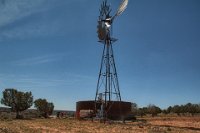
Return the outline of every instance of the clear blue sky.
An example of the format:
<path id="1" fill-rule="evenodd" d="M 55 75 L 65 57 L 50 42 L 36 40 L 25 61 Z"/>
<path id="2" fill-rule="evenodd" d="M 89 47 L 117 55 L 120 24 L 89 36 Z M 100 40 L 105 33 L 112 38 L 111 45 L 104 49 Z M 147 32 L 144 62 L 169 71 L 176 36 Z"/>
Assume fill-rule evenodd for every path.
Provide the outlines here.
<path id="1" fill-rule="evenodd" d="M 54 103 L 56 109 L 75 110 L 76 101 L 94 99 L 99 68 L 103 45 L 97 42 L 97 21 L 101 0 L 7 0 L 0 0 L 0 90 L 1 92 L 6 88 L 15 88 L 22 91 L 32 91 L 35 99 L 40 98 L 44 98 Z M 164 108 L 168 107 L 169 105 L 182 104 L 189 102 L 196 103 L 200 103 L 200 7 L 200 0 L 130 0 L 127 10 L 114 22 L 114 36 L 120 40 L 113 45 L 114 49 L 122 99 L 126 101 L 135 102 L 141 107 L 145 106 L 151 103 Z M 113 8 L 113 14 L 122 0 L 109 0 Z"/>

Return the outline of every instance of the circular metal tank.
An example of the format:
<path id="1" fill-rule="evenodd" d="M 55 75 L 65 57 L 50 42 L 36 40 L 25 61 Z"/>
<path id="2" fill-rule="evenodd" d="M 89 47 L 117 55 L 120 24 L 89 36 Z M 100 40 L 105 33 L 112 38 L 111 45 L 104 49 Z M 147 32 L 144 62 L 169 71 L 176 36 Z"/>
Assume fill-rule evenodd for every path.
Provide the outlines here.
<path id="1" fill-rule="evenodd" d="M 109 101 L 111 102 L 107 102 L 107 118 L 113 120 L 120 120 L 127 116 L 129 113 L 130 115 L 131 109 L 131 102 L 119 101 Z M 80 111 L 83 110 L 90 110 L 94 112 L 95 112 L 95 101 L 93 100 L 89 101 L 78 101 L 76 104 L 76 118 L 79 119 L 80 119 Z M 100 109 L 101 103 L 97 103 L 96 106 L 97 110 Z"/>

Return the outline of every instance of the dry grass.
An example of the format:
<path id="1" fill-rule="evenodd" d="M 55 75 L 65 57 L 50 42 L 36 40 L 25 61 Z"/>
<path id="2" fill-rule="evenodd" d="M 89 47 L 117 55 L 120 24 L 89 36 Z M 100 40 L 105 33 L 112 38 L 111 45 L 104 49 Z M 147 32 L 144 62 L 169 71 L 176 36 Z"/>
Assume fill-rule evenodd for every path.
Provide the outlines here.
<path id="1" fill-rule="evenodd" d="M 146 118 L 140 119 L 136 122 L 128 122 L 125 124 L 119 122 L 107 123 L 105 124 L 97 122 L 85 121 L 81 121 L 70 119 L 43 119 L 23 120 L 1 121 L 0 122 L 0 133 L 55 133 L 200 133 L 200 117 L 162 117 L 163 118 L 159 117 L 155 118 Z"/>

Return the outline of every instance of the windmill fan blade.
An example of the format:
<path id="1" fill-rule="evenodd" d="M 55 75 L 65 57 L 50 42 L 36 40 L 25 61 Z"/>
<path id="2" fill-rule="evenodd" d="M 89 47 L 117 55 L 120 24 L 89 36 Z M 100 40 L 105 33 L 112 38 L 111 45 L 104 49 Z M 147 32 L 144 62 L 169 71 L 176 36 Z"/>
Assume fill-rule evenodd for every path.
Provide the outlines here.
<path id="1" fill-rule="evenodd" d="M 128 3 L 128 0 L 123 0 L 120 6 L 119 7 L 117 12 L 116 15 L 117 16 L 121 15 L 127 7 Z"/>

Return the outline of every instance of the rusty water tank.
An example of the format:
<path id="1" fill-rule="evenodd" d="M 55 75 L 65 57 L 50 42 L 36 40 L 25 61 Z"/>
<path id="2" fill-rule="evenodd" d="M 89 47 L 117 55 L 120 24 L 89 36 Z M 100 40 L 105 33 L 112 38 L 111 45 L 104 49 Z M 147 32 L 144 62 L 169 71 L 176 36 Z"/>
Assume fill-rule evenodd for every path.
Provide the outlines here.
<path id="1" fill-rule="evenodd" d="M 130 115 L 131 109 L 131 102 L 119 101 L 110 101 L 108 102 L 107 103 L 107 118 L 113 120 L 119 120 L 124 118 L 122 117 L 126 117 L 129 113 Z M 81 110 L 90 110 L 94 112 L 95 110 L 95 101 L 93 100 L 89 100 L 91 101 L 78 101 L 76 104 L 76 118 L 79 119 L 80 119 L 80 114 Z M 100 109 L 101 104 L 99 103 L 96 104 L 98 110 L 99 109 Z"/>

